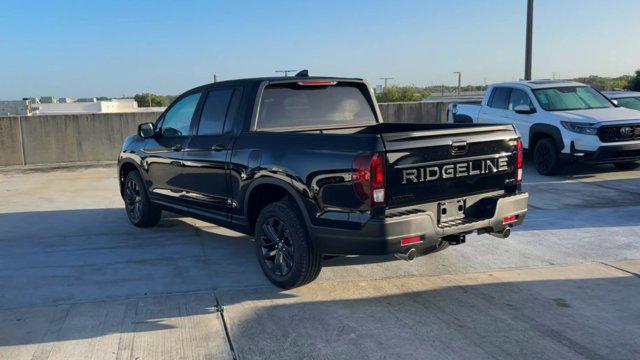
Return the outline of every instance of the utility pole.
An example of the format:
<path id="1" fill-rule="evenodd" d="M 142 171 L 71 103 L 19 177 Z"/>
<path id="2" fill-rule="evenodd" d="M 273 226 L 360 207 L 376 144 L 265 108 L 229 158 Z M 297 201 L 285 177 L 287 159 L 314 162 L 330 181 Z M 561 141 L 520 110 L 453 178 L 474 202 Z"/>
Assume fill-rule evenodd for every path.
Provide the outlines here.
<path id="1" fill-rule="evenodd" d="M 461 88 L 461 81 L 462 73 L 460 72 L 453 72 L 453 73 L 458 75 L 458 81 L 457 94 L 458 98 L 460 96 Z"/>
<path id="2" fill-rule="evenodd" d="M 533 8 L 534 0 L 527 0 L 527 10 L 526 33 L 526 39 L 525 62 L 525 80 L 531 80 L 532 78 L 531 72 L 532 56 L 532 38 L 533 16 Z"/>
<path id="3" fill-rule="evenodd" d="M 285 77 L 288 77 L 288 74 L 291 72 L 295 72 L 298 70 L 277 70 L 274 72 L 279 73 L 283 73 Z"/>
<path id="4" fill-rule="evenodd" d="M 384 89 L 388 88 L 387 87 L 388 80 L 392 80 L 395 78 L 391 77 L 382 77 L 379 79 L 384 80 Z"/>

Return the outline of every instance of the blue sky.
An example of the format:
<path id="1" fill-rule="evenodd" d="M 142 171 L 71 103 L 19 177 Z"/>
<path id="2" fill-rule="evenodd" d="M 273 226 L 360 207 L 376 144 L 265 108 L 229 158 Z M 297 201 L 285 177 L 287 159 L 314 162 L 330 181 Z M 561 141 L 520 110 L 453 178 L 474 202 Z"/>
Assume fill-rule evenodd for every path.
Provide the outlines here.
<path id="1" fill-rule="evenodd" d="M 120 96 L 149 91 L 162 94 L 176 94 L 195 86 L 212 81 L 213 72 L 221 79 L 272 75 L 276 69 L 309 69 L 311 74 L 365 77 L 373 85 L 380 83 L 379 77 L 392 76 L 395 84 L 456 84 L 455 71 L 463 71 L 463 83 L 481 84 L 521 78 L 523 73 L 526 0 L 513 0 L 281 1 L 12 1 L 0 0 L 0 100 L 33 96 Z M 630 73 L 640 66 L 640 47 L 636 38 L 640 31 L 640 0 L 535 0 L 533 76 L 537 78 L 550 78 L 555 73 L 568 77 L 596 74 L 611 76 Z"/>

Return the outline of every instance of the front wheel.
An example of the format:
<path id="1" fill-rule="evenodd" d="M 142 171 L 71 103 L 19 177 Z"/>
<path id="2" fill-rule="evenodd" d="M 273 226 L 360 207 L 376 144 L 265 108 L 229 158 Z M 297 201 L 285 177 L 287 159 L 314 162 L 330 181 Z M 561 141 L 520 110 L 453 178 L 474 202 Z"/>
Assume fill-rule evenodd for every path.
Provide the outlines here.
<path id="1" fill-rule="evenodd" d="M 548 138 L 544 138 L 536 143 L 533 153 L 533 159 L 535 167 L 539 174 L 547 176 L 557 175 L 561 173 L 563 164 L 562 163 L 559 152 L 552 139 Z"/>
<path id="2" fill-rule="evenodd" d="M 127 176 L 124 183 L 124 195 L 125 207 L 129 221 L 135 226 L 140 227 L 153 227 L 159 223 L 161 216 L 161 209 L 156 205 L 151 202 L 149 198 L 140 175 L 137 171 L 132 171 Z"/>
<path id="3" fill-rule="evenodd" d="M 304 285 L 316 279 L 321 270 L 321 255 L 308 236 L 298 209 L 296 205 L 289 201 L 283 201 L 267 205 L 258 216 L 255 233 L 256 253 L 260 265 L 267 278 L 275 285 L 281 288 L 288 289 Z"/>
<path id="4" fill-rule="evenodd" d="M 617 169 L 622 170 L 633 170 L 639 167 L 640 165 L 640 163 L 631 161 L 632 162 L 625 162 L 615 163 L 613 164 Z"/>

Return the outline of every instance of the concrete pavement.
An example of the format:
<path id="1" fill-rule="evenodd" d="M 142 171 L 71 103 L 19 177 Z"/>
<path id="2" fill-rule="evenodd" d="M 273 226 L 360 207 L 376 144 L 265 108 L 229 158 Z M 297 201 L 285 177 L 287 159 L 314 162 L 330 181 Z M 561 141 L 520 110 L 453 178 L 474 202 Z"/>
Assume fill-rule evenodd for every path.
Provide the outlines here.
<path id="1" fill-rule="evenodd" d="M 527 167 L 525 189 L 531 193 L 531 210 L 526 221 L 507 241 L 485 236 L 470 236 L 466 244 L 407 263 L 379 257 L 338 258 L 327 261 L 317 282 L 294 291 L 282 291 L 271 286 L 258 269 L 251 238 L 191 219 L 166 214 L 159 227 L 142 230 L 128 225 L 117 190 L 117 181 L 113 167 L 24 171 L 0 171 L 0 319 L 0 359 L 43 358 L 229 358 L 235 355 L 241 358 L 424 358 L 425 353 L 434 358 L 633 358 L 640 350 L 640 309 L 635 305 L 640 291 L 640 220 L 640 171 L 619 172 L 605 166 L 594 168 L 578 167 L 565 177 L 540 177 Z M 225 305 L 221 314 L 217 303 Z"/>

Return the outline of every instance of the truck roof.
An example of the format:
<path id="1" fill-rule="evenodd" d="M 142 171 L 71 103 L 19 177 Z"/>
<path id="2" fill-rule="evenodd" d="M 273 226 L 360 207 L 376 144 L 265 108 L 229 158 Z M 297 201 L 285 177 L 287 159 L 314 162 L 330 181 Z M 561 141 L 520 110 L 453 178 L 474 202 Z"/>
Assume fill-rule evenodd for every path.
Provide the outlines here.
<path id="1" fill-rule="evenodd" d="M 526 86 L 532 89 L 554 88 L 559 87 L 582 86 L 588 86 L 582 83 L 568 80 L 561 80 L 543 79 L 540 80 L 531 80 L 523 81 L 509 82 L 494 84 L 491 86 L 506 86 L 521 85 Z"/>
<path id="2" fill-rule="evenodd" d="M 219 86 L 222 85 L 245 85 L 253 83 L 260 83 L 264 81 L 270 81 L 268 82 L 279 81 L 286 81 L 288 80 L 293 81 L 297 80 L 301 81 L 316 80 L 326 80 L 349 81 L 364 81 L 360 78 L 350 78 L 330 76 L 315 76 L 303 77 L 287 76 L 289 77 L 281 76 L 274 76 L 270 77 L 260 77 L 237 79 L 220 81 L 215 83 L 211 83 L 195 87 L 198 88 L 213 85 Z"/>

